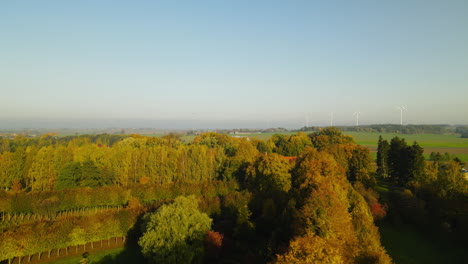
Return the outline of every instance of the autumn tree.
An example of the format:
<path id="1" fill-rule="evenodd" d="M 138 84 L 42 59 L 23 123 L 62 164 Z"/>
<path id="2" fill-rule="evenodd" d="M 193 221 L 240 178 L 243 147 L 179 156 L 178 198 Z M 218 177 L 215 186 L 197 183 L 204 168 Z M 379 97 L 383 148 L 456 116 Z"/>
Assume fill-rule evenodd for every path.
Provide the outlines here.
<path id="1" fill-rule="evenodd" d="M 277 154 L 260 154 L 254 163 L 247 168 L 247 172 L 246 179 L 248 185 L 253 189 L 257 190 L 261 192 L 288 192 L 291 187 L 291 176 L 289 172 L 290 164 L 280 156 Z"/>
<path id="2" fill-rule="evenodd" d="M 335 127 L 326 127 L 328 128 L 323 128 L 318 131 L 313 133 L 309 135 L 313 144 L 313 146 L 321 150 L 330 145 L 339 144 L 354 143 L 354 139 L 350 136 L 347 136 L 342 133 L 342 131 Z"/>
<path id="3" fill-rule="evenodd" d="M 40 149 L 35 158 L 30 169 L 29 174 L 31 185 L 31 190 L 47 190 L 52 189 L 55 183 L 57 173 L 54 165 L 54 152 L 52 146 L 48 146 Z"/>

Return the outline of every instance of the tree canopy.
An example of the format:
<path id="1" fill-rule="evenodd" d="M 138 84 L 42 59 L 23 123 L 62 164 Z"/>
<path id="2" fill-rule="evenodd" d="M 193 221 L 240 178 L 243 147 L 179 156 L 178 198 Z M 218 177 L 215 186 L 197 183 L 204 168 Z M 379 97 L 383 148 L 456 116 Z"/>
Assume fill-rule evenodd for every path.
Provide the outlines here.
<path id="1" fill-rule="evenodd" d="M 191 263 L 200 259 L 203 254 L 203 242 L 206 231 L 210 230 L 212 221 L 207 214 L 201 213 L 198 209 L 198 200 L 193 196 L 186 197 L 181 196 L 176 198 L 172 204 L 164 205 L 156 212 L 148 215 L 144 233 L 139 242 L 145 256 L 153 263 Z"/>

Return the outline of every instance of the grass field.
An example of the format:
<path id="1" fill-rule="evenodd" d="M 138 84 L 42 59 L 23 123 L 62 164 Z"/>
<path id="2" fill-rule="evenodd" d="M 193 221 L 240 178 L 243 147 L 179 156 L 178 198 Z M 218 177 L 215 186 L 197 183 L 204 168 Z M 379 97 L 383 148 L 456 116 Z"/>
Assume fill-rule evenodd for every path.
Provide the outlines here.
<path id="1" fill-rule="evenodd" d="M 425 151 L 425 156 L 427 159 L 431 152 L 438 152 L 443 153 L 447 152 L 455 155 L 463 161 L 468 162 L 468 138 L 460 138 L 460 136 L 456 134 L 417 134 L 413 135 L 409 134 L 383 133 L 359 132 L 346 132 L 344 133 L 353 136 L 356 142 L 361 145 L 368 147 L 375 158 L 375 153 L 377 146 L 378 139 L 381 134 L 384 139 L 390 140 L 394 137 L 397 136 L 406 140 L 408 144 L 412 144 L 415 140 Z"/>
<path id="2" fill-rule="evenodd" d="M 463 246 L 435 239 L 419 231 L 412 227 L 404 225 L 400 225 L 396 226 L 386 222 L 378 224 L 381 235 L 383 245 L 396 264 L 413 264 L 424 263 L 428 264 L 449 263 L 465 263 L 467 254 Z"/>

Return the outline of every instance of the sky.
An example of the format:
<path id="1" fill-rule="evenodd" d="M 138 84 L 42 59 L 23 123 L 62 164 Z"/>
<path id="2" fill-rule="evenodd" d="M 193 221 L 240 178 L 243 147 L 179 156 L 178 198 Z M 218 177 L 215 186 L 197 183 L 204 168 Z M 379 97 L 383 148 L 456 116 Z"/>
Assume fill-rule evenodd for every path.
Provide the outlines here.
<path id="1" fill-rule="evenodd" d="M 400 112 L 397 107 L 404 104 L 407 109 L 403 114 L 403 124 L 468 124 L 468 1 L 397 0 L 393 1 L 274 1 L 228 1 L 13 1 L 0 1 L 0 128 L 23 127 L 101 127 L 115 126 L 128 127 L 191 128 L 198 125 L 205 128 L 246 127 L 295 127 L 330 124 L 332 111 L 334 125 L 354 125 L 359 110 L 359 124 L 400 123 Z"/>

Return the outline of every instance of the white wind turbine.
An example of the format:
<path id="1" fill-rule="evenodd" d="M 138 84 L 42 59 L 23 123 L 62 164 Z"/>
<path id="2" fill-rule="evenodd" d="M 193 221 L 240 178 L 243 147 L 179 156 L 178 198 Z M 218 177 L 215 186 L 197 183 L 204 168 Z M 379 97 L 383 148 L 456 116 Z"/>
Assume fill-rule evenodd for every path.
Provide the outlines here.
<path id="1" fill-rule="evenodd" d="M 403 125 L 403 111 L 407 111 L 407 107 L 405 105 L 401 105 L 396 108 L 400 111 L 400 125 Z"/>
<path id="2" fill-rule="evenodd" d="M 356 116 L 356 126 L 359 126 L 359 115 L 362 113 L 359 111 L 357 111 L 352 114 Z"/>

